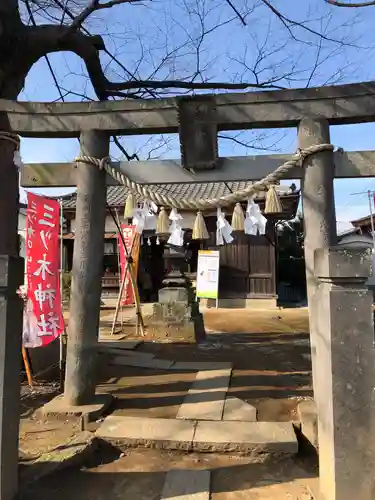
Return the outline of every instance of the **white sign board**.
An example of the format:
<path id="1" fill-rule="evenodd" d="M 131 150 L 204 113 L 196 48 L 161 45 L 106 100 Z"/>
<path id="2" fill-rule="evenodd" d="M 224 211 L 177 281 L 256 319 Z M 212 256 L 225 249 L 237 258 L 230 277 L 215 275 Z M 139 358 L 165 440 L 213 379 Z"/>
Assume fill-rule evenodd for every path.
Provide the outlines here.
<path id="1" fill-rule="evenodd" d="M 220 255 L 219 251 L 214 250 L 210 251 L 202 250 L 198 252 L 197 280 L 196 293 L 198 298 L 203 298 L 218 299 L 219 277 L 219 265 Z"/>

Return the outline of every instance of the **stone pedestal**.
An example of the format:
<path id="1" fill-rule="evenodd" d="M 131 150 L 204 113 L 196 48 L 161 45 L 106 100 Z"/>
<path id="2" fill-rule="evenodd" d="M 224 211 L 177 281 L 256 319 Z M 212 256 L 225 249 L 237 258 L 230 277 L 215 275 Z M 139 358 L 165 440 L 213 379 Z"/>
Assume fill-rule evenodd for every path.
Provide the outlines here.
<path id="1" fill-rule="evenodd" d="M 318 418 L 320 481 L 320 500 L 373 500 L 375 492 L 375 432 L 374 419 L 375 402 L 374 397 L 375 367 L 373 313 L 372 306 L 372 294 L 365 285 L 371 269 L 371 251 L 364 249 L 354 248 L 346 249 L 341 246 L 327 249 L 320 249 L 315 252 L 315 275 L 319 282 L 316 293 L 316 303 L 319 309 L 316 319 L 317 375 L 315 397 L 317 406 Z"/>
<path id="2" fill-rule="evenodd" d="M 186 342 L 193 343 L 203 338 L 205 334 L 203 321 L 203 317 L 199 311 L 199 306 L 195 299 L 193 291 L 185 277 L 177 271 L 172 271 L 163 282 L 164 287 L 159 290 L 159 302 L 153 305 L 153 314 L 150 323 L 149 331 L 155 339 L 168 342 Z"/>

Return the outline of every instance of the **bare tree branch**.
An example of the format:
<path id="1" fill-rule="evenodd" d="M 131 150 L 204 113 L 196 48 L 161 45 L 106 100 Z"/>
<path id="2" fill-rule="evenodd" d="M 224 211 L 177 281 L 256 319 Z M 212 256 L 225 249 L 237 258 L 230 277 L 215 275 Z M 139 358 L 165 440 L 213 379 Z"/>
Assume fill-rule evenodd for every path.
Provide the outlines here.
<path id="1" fill-rule="evenodd" d="M 234 5 L 232 1 L 230 0 L 225 0 L 226 2 L 236 14 L 237 16 L 240 20 L 245 27 L 247 24 L 244 17 L 241 14 Z"/>
<path id="2" fill-rule="evenodd" d="M 111 95 L 117 95 L 124 98 L 120 91 L 124 90 L 145 87 L 155 89 L 161 89 L 174 88 L 196 90 L 212 89 L 213 90 L 245 90 L 249 88 L 266 89 L 283 89 L 284 87 L 276 85 L 264 83 L 259 83 L 245 82 L 241 83 L 221 82 L 188 82 L 177 80 L 166 80 L 162 81 L 148 80 L 139 80 L 135 81 L 132 81 L 117 83 L 108 82 L 108 88 L 107 93 Z"/>
<path id="3" fill-rule="evenodd" d="M 30 67 L 41 57 L 53 52 L 70 51 L 81 57 L 85 64 L 92 84 L 100 100 L 112 95 L 126 97 L 119 92 L 127 90 L 143 88 L 158 89 L 175 88 L 201 90 L 205 89 L 218 90 L 244 90 L 248 88 L 273 89 L 281 89 L 282 87 L 274 84 L 245 82 L 240 83 L 222 82 L 190 82 L 175 80 L 153 81 L 145 81 L 141 80 L 122 82 L 112 82 L 108 80 L 103 71 L 99 56 L 99 51 L 105 48 L 104 42 L 100 36 L 87 36 L 80 32 L 71 32 L 69 27 L 53 25 L 29 27 L 29 41 Z"/>
<path id="4" fill-rule="evenodd" d="M 135 160 L 139 161 L 140 159 L 137 153 L 132 154 L 134 155 L 129 155 L 125 149 L 122 145 L 117 136 L 113 136 L 113 141 L 118 148 L 124 155 L 126 157 L 127 161 Z"/>
<path id="5" fill-rule="evenodd" d="M 306 31 L 314 35 L 327 41 L 337 43 L 341 43 L 336 39 L 329 37 L 318 31 L 309 27 L 306 23 L 296 21 L 282 14 L 279 10 L 275 8 L 269 0 L 261 0 L 263 4 L 269 8 L 274 15 L 279 18 L 281 22 L 286 28 L 289 32 L 292 37 L 296 40 L 296 38 L 291 28 L 294 26 L 297 26 Z"/>
<path id="6" fill-rule="evenodd" d="M 100 0 L 91 0 L 88 6 L 75 18 L 70 27 L 72 31 L 80 28 L 89 16 L 96 11 L 104 9 L 109 9 L 116 6 L 127 3 L 127 4 L 136 3 L 143 1 L 144 0 L 110 0 L 104 3 L 100 3 Z"/>
<path id="7" fill-rule="evenodd" d="M 123 98 L 144 98 L 146 93 L 155 98 L 171 95 L 178 95 L 197 90 L 214 90 L 281 89 L 297 85 L 310 85 L 322 78 L 328 54 L 337 55 L 342 48 L 351 45 L 328 29 L 329 21 L 324 16 L 316 17 L 308 10 L 303 21 L 302 12 L 287 16 L 275 7 L 277 3 L 271 0 L 176 0 L 164 7 L 162 2 L 150 2 L 146 13 L 155 24 L 155 34 L 162 34 L 157 41 L 146 30 L 143 37 L 128 22 L 121 32 L 122 21 L 107 16 L 94 18 L 102 36 L 91 36 L 85 23 L 94 12 L 117 6 L 135 3 L 140 4 L 141 0 L 0 0 L 0 30 L 4 5 L 20 5 L 22 18 L 31 25 L 24 32 L 22 45 L 28 47 L 21 65 L 21 71 L 28 70 L 39 58 L 46 57 L 49 53 L 66 51 L 76 54 L 85 64 L 88 73 L 79 69 L 68 74 L 84 78 L 85 87 L 90 81 L 99 99 L 104 100 L 110 97 Z M 243 64 L 239 71 L 223 67 L 219 58 L 225 55 L 224 49 L 220 55 L 215 54 L 215 42 L 211 34 L 221 29 L 228 36 L 228 25 L 238 18 L 245 26 L 249 17 L 255 10 L 259 11 L 259 4 L 264 4 L 262 10 L 264 19 L 269 22 L 269 32 L 257 33 L 256 26 L 249 34 L 249 50 L 245 52 L 242 61 L 237 57 L 237 66 Z M 64 85 L 70 95 L 92 95 L 81 87 L 76 77 L 69 92 L 68 85 Z M 164 26 L 150 12 L 169 16 L 169 20 Z M 126 66 L 117 51 L 126 47 Z M 274 37 L 277 32 L 283 36 L 269 43 L 268 36 Z M 222 8 L 226 3 L 235 15 L 229 17 L 227 10 Z M 325 0 L 325 3 L 344 4 L 337 0 Z M 54 75 L 51 63 L 46 59 L 50 72 Z M 22 5 L 32 5 L 32 9 L 22 9 Z M 337 68 L 333 68 L 332 73 L 341 76 Z M 113 68 L 112 60 L 123 70 Z M 134 40 L 139 41 L 139 48 L 135 47 Z M 230 54 L 225 54 L 229 60 L 234 59 Z M 49 25 L 40 25 L 46 19 Z M 165 42 L 165 55 L 161 52 Z M 170 28 L 179 30 L 176 35 Z M 0 73 L 0 97 L 2 78 Z M 180 10 L 174 11 L 177 3 Z M 334 50 L 329 46 L 334 44 Z"/>
<path id="8" fill-rule="evenodd" d="M 129 76 L 135 80 L 135 75 L 125 67 L 123 63 L 117 58 L 105 47 L 104 47 L 103 51 L 117 64 L 118 64 L 125 73 Z M 75 18 L 73 14 L 67 6 L 67 2 L 66 1 L 64 5 L 60 0 L 53 0 L 56 5 L 63 10 L 70 19 L 74 21 Z M 157 96 L 150 90 L 146 89 L 147 93 L 148 92 L 151 97 L 156 98 Z M 82 31 L 83 31 L 89 36 L 91 36 L 91 33 L 86 29 L 82 27 Z"/>

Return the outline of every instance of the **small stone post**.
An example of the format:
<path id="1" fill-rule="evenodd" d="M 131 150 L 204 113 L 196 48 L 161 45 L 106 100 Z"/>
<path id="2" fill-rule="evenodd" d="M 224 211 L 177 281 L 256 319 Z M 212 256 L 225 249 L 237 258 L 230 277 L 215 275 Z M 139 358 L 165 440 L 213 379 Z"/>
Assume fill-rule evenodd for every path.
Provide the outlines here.
<path id="1" fill-rule="evenodd" d="M 317 367 L 316 336 L 314 321 L 318 314 L 318 310 L 314 302 L 314 296 L 317 285 L 314 274 L 314 249 L 327 247 L 336 244 L 336 221 L 334 203 L 334 189 L 333 185 L 334 175 L 334 166 L 333 151 L 323 151 L 307 157 L 304 163 L 304 177 L 302 187 L 302 193 L 305 241 L 304 239 L 307 290 L 310 330 L 314 394 L 316 389 Z M 329 125 L 326 119 L 304 119 L 300 122 L 298 132 L 298 145 L 301 149 L 318 144 L 330 143 Z"/>
<path id="2" fill-rule="evenodd" d="M 67 360 L 64 400 L 66 405 L 77 406 L 93 403 L 96 384 L 96 359 L 100 317 L 101 287 L 103 271 L 104 238 L 106 209 L 106 172 L 93 165 L 79 162 L 77 169 L 77 187 L 76 226 L 73 259 L 71 297 L 70 300 L 70 315 L 68 329 Z M 109 138 L 105 133 L 97 131 L 86 131 L 81 134 L 81 156 L 89 156 L 101 159 L 108 156 L 109 150 Z"/>
<path id="3" fill-rule="evenodd" d="M 9 141 L 0 138 L 0 290 L 0 496 L 1 500 L 12 500 L 16 497 L 18 489 L 18 443 L 20 408 L 20 372 L 23 304 L 16 294 L 16 290 L 24 282 L 24 260 L 18 256 L 18 224 L 19 190 L 17 167 L 13 163 L 15 145 Z M 10 129 L 6 114 L 0 114 L 0 131 L 9 133 Z"/>
<path id="4" fill-rule="evenodd" d="M 319 376 L 316 388 L 318 401 L 319 464 L 321 500 L 373 500 L 375 496 L 375 433 L 374 418 L 375 403 L 374 394 L 375 372 L 374 329 L 373 321 L 372 294 L 367 288 L 365 284 L 371 270 L 371 252 L 367 249 L 346 249 L 341 246 L 325 249 L 318 249 L 315 253 L 315 274 L 319 282 L 316 294 L 319 311 L 315 323 L 319 356 L 318 363 Z"/>

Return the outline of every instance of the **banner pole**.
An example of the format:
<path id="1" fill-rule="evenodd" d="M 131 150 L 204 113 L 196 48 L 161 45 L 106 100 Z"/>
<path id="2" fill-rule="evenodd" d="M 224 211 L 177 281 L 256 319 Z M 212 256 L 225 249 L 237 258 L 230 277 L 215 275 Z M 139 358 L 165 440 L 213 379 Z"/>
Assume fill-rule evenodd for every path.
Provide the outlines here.
<path id="1" fill-rule="evenodd" d="M 64 329 L 60 336 L 60 353 L 59 360 L 60 382 L 60 389 L 62 393 L 64 390 L 64 384 L 65 362 L 65 351 L 64 347 L 67 339 L 66 332 L 64 316 L 63 303 L 63 202 L 62 198 L 59 199 L 60 209 L 60 296 L 62 312 L 63 320 L 63 325 Z"/>
<path id="2" fill-rule="evenodd" d="M 33 385 L 33 381 L 31 372 L 31 368 L 30 366 L 26 348 L 22 345 L 22 355 L 25 369 L 27 377 L 29 387 L 32 387 Z"/>
<path id="3" fill-rule="evenodd" d="M 118 251 L 119 250 L 117 255 L 118 259 L 119 279 L 119 288 L 121 288 L 121 272 L 120 253 L 119 244 L 120 234 L 118 234 L 117 243 L 118 247 Z M 123 309 L 122 300 L 121 303 L 120 307 L 121 325 L 121 332 L 123 329 Z M 116 207 L 115 211 L 117 222 L 118 227 L 122 228 L 121 227 L 121 224 L 117 209 Z"/>
<path id="4" fill-rule="evenodd" d="M 116 327 L 118 317 L 120 310 L 122 299 L 124 289 L 128 272 L 129 270 L 129 277 L 130 275 L 130 265 L 129 258 L 127 258 L 125 265 L 124 272 L 121 283 L 120 287 L 119 294 L 116 306 L 115 313 L 112 326 L 111 335 L 114 335 Z M 132 253 L 136 235 L 134 235 L 131 246 L 129 254 L 131 257 Z M 121 323 L 121 327 L 123 327 L 123 323 Z M 124 247 L 125 247 L 124 241 L 123 243 Z M 121 269 L 120 271 L 120 276 L 121 274 Z"/>
<path id="5" fill-rule="evenodd" d="M 129 264 L 129 275 L 132 283 L 133 291 L 135 295 L 135 301 L 137 309 L 137 317 L 140 323 L 142 335 L 144 336 L 144 323 L 140 303 L 139 293 L 135 293 L 136 289 L 138 292 L 137 281 L 134 277 L 133 266 L 132 250 L 135 239 L 135 234 L 134 236 L 130 253 L 128 251 L 122 231 L 118 224 L 113 211 L 107 201 L 107 207 L 118 229 L 123 244 L 124 250 L 127 260 Z M 116 315 L 113 325 L 118 320 Z M 127 275 L 125 273 L 124 277 Z"/>

